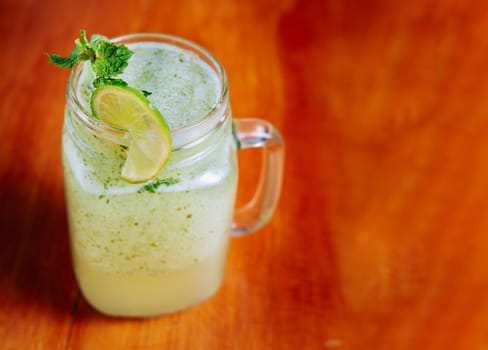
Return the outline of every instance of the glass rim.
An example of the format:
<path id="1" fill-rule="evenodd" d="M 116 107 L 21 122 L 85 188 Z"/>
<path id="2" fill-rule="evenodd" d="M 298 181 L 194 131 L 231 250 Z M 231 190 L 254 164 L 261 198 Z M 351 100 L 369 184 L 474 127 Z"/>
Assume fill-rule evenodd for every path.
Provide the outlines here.
<path id="1" fill-rule="evenodd" d="M 183 127 L 176 128 L 171 130 L 171 136 L 173 149 L 178 149 L 201 138 L 214 129 L 217 125 L 221 125 L 225 120 L 229 114 L 226 110 L 229 104 L 228 87 L 228 82 L 226 73 L 222 65 L 212 53 L 202 46 L 194 42 L 184 38 L 170 34 L 150 32 L 138 32 L 119 36 L 109 39 L 111 42 L 128 44 L 133 43 L 154 42 L 163 43 L 176 46 L 181 49 L 195 53 L 216 73 L 220 84 L 218 98 L 208 113 L 204 114 L 196 121 Z M 130 137 L 128 131 L 110 125 L 97 118 L 81 104 L 77 92 L 77 83 L 79 76 L 83 70 L 84 62 L 79 62 L 71 71 L 69 75 L 68 84 L 66 95 L 68 105 L 73 110 L 84 126 L 103 137 L 123 145 L 128 145 Z"/>

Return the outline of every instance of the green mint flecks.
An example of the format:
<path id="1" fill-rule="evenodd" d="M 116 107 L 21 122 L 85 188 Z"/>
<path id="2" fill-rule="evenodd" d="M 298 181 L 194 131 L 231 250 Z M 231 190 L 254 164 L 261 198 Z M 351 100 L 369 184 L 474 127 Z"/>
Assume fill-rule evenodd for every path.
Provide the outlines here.
<path id="1" fill-rule="evenodd" d="M 146 90 L 141 90 L 141 91 L 145 98 L 146 97 L 147 97 L 151 95 L 153 93 Z"/>
<path id="2" fill-rule="evenodd" d="M 151 193 L 155 193 L 158 188 L 162 185 L 170 186 L 179 182 L 179 179 L 173 177 L 169 177 L 169 178 L 160 179 L 156 179 L 142 187 L 142 188 L 138 190 L 138 193 L 149 192 Z"/>
<path id="3" fill-rule="evenodd" d="M 93 84 L 95 88 L 105 85 L 125 86 L 129 85 L 125 81 L 115 77 L 122 73 L 127 66 L 129 60 L 133 53 L 128 47 L 122 44 L 117 45 L 111 42 L 105 37 L 101 35 L 95 34 L 88 41 L 85 30 L 81 30 L 79 38 L 75 40 L 75 47 L 72 51 L 69 56 L 63 57 L 57 54 L 48 54 L 51 63 L 63 68 L 71 68 L 81 61 L 90 61 L 95 77 Z M 146 98 L 151 93 L 144 90 L 142 92 Z"/>

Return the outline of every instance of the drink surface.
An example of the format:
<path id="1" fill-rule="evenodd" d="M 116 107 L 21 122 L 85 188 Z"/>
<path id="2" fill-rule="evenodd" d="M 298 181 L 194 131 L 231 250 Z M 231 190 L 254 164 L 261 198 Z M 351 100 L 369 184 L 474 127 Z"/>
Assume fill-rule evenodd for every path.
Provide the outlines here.
<path id="1" fill-rule="evenodd" d="M 119 77 L 124 80 L 132 87 L 152 93 L 147 97 L 164 117 L 170 129 L 175 129 L 190 125 L 198 121 L 209 112 L 218 101 L 220 90 L 220 83 L 218 78 L 208 65 L 198 58 L 195 54 L 168 44 L 146 42 L 128 45 L 134 53 L 129 61 L 129 65 Z M 86 106 L 89 111 L 88 101 L 93 89 L 91 82 L 93 78 L 90 69 L 85 69 L 80 87 L 85 97 Z M 88 61 L 84 65 L 89 66 Z"/>
<path id="2" fill-rule="evenodd" d="M 235 153 L 229 118 L 222 126 L 197 145 L 173 151 L 170 159 L 157 178 L 171 181 L 152 188 L 142 184 L 130 184 L 120 179 L 120 168 L 124 161 L 124 147 L 93 134 L 72 120 L 67 109 L 63 139 L 63 159 L 70 230 L 75 272 L 81 288 L 88 301 L 99 310 L 112 315 L 133 316 L 148 316 L 172 312 L 200 302 L 214 293 L 220 285 L 227 251 L 228 236 L 232 219 L 237 178 Z M 144 43 L 130 46 L 134 53 L 122 77 L 133 87 L 151 92 L 149 99 L 161 112 L 172 129 L 195 123 L 209 112 L 218 101 L 220 88 L 217 75 L 195 55 L 170 45 L 157 43 Z M 91 90 L 89 70 L 85 70 L 78 86 L 80 96 L 84 96 L 81 103 L 88 107 Z"/>

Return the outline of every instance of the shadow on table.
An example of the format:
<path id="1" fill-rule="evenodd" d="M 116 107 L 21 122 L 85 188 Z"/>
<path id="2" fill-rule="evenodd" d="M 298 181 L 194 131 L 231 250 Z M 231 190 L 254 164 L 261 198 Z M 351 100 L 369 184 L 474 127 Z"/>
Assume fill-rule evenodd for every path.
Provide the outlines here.
<path id="1" fill-rule="evenodd" d="M 0 296 L 4 307 L 20 311 L 24 308 L 32 309 L 41 308 L 47 308 L 57 313 L 70 314 L 78 294 L 78 290 L 74 279 L 70 257 L 63 193 L 61 185 L 56 186 L 54 179 L 47 176 L 40 178 L 31 178 L 26 174 L 12 174 L 2 174 L 2 188 L 0 188 Z"/>

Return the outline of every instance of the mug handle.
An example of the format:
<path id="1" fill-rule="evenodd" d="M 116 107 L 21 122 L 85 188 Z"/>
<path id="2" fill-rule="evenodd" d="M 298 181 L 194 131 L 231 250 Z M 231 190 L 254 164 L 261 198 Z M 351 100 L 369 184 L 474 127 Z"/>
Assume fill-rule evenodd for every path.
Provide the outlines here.
<path id="1" fill-rule="evenodd" d="M 234 120 L 233 131 L 238 150 L 250 148 L 262 148 L 262 161 L 260 174 L 258 184 L 255 192 L 251 200 L 241 207 L 235 209 L 234 220 L 232 226 L 232 235 L 237 236 L 249 233 L 256 231 L 266 224 L 271 218 L 277 205 L 280 193 L 283 177 L 284 155 L 284 144 L 281 136 L 278 130 L 270 123 L 264 120 L 255 118 L 239 118 Z"/>

